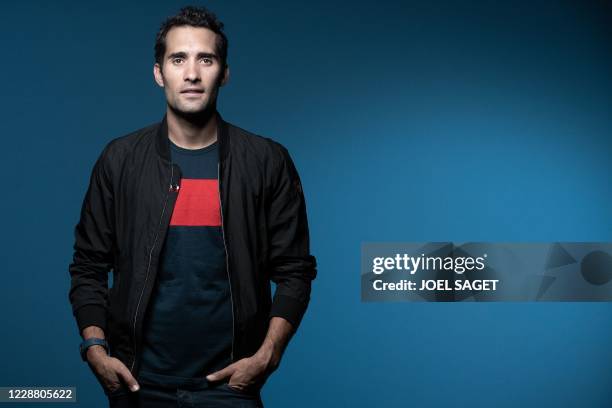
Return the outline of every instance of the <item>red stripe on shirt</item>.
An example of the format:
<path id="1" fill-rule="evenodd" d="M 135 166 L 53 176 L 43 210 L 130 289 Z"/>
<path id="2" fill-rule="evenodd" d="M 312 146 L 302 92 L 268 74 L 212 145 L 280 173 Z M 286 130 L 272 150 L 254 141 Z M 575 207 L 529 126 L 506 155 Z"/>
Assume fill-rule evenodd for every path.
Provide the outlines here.
<path id="1" fill-rule="evenodd" d="M 218 179 L 192 179 L 182 178 L 180 188 L 175 206 L 170 223 L 171 226 L 221 226 L 221 221 L 219 200 Z"/>

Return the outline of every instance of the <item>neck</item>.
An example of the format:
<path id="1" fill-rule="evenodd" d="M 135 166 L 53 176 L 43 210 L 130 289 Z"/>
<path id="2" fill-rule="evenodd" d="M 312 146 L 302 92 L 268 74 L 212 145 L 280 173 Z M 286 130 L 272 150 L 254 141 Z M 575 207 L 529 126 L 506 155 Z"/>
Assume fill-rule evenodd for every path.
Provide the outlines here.
<path id="1" fill-rule="evenodd" d="M 187 114 L 173 110 L 169 105 L 166 112 L 168 131 L 168 136 L 173 143 L 180 147 L 188 149 L 197 149 L 206 147 L 214 143 L 217 139 L 217 123 L 216 108 L 212 107 L 206 111 L 195 114 Z"/>

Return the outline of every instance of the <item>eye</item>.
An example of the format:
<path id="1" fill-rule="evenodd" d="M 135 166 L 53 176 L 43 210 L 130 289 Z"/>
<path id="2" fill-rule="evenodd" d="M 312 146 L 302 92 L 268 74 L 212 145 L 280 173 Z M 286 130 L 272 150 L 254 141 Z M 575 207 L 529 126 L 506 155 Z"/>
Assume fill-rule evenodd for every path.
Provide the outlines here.
<path id="1" fill-rule="evenodd" d="M 176 58 L 173 58 L 172 61 L 175 65 L 176 64 L 180 62 L 184 60 L 183 59 L 179 57 Z"/>
<path id="2" fill-rule="evenodd" d="M 201 61 L 202 61 L 207 65 L 211 65 L 213 62 L 214 61 L 210 58 L 202 58 Z"/>

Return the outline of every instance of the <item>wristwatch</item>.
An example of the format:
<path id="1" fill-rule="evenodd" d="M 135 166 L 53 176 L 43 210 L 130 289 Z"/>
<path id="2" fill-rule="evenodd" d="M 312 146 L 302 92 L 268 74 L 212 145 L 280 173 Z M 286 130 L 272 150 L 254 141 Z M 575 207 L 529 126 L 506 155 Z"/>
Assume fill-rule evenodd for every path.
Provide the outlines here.
<path id="1" fill-rule="evenodd" d="M 86 357 L 87 349 L 91 346 L 96 345 L 100 345 L 104 347 L 108 355 L 109 353 L 109 348 L 106 339 L 92 337 L 85 340 L 81 343 L 79 348 L 81 356 L 83 361 L 87 361 L 87 355 Z"/>

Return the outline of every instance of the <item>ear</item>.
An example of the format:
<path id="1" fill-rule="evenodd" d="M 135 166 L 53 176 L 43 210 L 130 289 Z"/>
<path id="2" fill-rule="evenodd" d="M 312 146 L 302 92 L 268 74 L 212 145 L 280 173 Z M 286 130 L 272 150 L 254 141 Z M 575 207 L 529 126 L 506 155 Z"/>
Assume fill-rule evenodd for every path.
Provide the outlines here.
<path id="1" fill-rule="evenodd" d="M 160 65 L 156 62 L 154 66 L 153 72 L 155 81 L 159 86 L 163 88 L 164 86 L 164 80 L 162 70 Z"/>
<path id="2" fill-rule="evenodd" d="M 229 81 L 230 75 L 229 65 L 226 65 L 225 67 L 223 76 L 220 86 L 223 86 Z"/>

